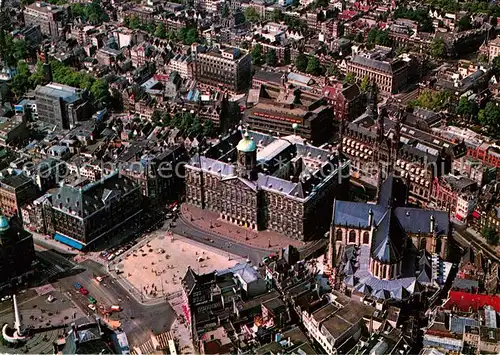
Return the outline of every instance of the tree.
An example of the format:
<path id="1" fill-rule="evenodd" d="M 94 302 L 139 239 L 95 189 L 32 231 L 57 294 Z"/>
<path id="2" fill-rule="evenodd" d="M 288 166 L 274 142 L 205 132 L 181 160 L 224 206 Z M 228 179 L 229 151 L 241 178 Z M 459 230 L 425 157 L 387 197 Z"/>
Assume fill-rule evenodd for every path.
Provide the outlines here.
<path id="1" fill-rule="evenodd" d="M 193 136 L 197 136 L 201 134 L 202 132 L 202 125 L 200 120 L 198 116 L 195 116 L 192 120 L 191 126 L 190 127 L 188 131 L 188 135 Z"/>
<path id="2" fill-rule="evenodd" d="M 373 27 L 368 33 L 366 42 L 369 44 L 374 44 L 378 34 L 378 29 L 374 28 Z"/>
<path id="3" fill-rule="evenodd" d="M 363 43 L 364 39 L 363 37 L 363 33 L 361 31 L 359 32 L 358 32 L 356 36 L 355 41 L 359 43 Z"/>
<path id="4" fill-rule="evenodd" d="M 246 19 L 250 22 L 256 22 L 260 21 L 260 17 L 255 8 L 251 6 L 250 6 L 246 8 L 244 14 Z"/>
<path id="5" fill-rule="evenodd" d="M 429 16 L 428 11 L 423 8 L 419 8 L 415 10 L 413 9 L 402 6 L 398 6 L 394 14 L 394 19 L 403 18 L 418 22 L 419 26 L 418 30 L 422 32 L 433 32 L 434 28 L 433 26 L 433 22 Z"/>
<path id="6" fill-rule="evenodd" d="M 11 90 L 14 95 L 19 98 L 30 88 L 30 80 L 29 82 L 30 74 L 29 69 L 27 63 L 22 60 L 18 62 L 17 69 L 17 73 L 14 77 L 11 84 Z"/>
<path id="7" fill-rule="evenodd" d="M 493 69 L 497 74 L 500 73 L 500 56 L 496 56 L 492 61 L 492 65 Z"/>
<path id="8" fill-rule="evenodd" d="M 161 111 L 157 110 L 154 110 L 151 116 L 151 121 L 156 125 L 160 124 L 158 123 L 163 119 Z"/>
<path id="9" fill-rule="evenodd" d="M 486 55 L 484 54 L 479 54 L 477 57 L 477 62 L 480 63 L 487 63 L 488 61 L 488 59 Z"/>
<path id="10" fill-rule="evenodd" d="M 368 76 L 365 76 L 361 82 L 360 87 L 361 92 L 367 92 L 369 87 L 370 87 L 370 81 Z"/>
<path id="11" fill-rule="evenodd" d="M 440 111 L 446 108 L 448 105 L 452 95 L 451 96 L 450 92 L 445 90 L 436 92 L 432 90 L 427 89 L 422 91 L 416 100 L 409 102 L 409 106 L 416 106 L 435 111 Z"/>
<path id="12" fill-rule="evenodd" d="M 166 30 L 165 26 L 161 21 L 156 27 L 154 32 L 154 36 L 159 37 L 157 38 L 165 39 L 166 37 Z"/>
<path id="13" fill-rule="evenodd" d="M 252 63 L 255 65 L 261 65 L 262 63 L 262 45 L 259 43 L 257 43 L 252 49 L 251 53 L 252 59 Z"/>
<path id="14" fill-rule="evenodd" d="M 488 126 L 496 131 L 500 131 L 500 108 L 498 104 L 490 101 L 486 104 L 485 108 L 480 110 L 478 114 L 478 119 L 482 126 Z"/>
<path id="15" fill-rule="evenodd" d="M 203 125 L 202 135 L 205 137 L 213 137 L 215 134 L 215 128 L 212 120 L 206 120 L 203 124 Z"/>
<path id="16" fill-rule="evenodd" d="M 38 85 L 43 84 L 43 83 L 45 79 L 45 75 L 43 66 L 43 62 L 39 61 L 38 61 L 36 65 L 35 71 L 30 75 L 29 80 L 30 83 L 32 87 L 36 87 Z"/>
<path id="17" fill-rule="evenodd" d="M 333 76 L 337 77 L 338 76 L 340 72 L 338 67 L 335 63 L 331 63 L 327 68 L 327 75 L 329 76 Z"/>
<path id="18" fill-rule="evenodd" d="M 171 113 L 165 112 L 161 119 L 161 122 L 163 126 L 170 126 L 171 122 L 172 122 L 172 118 L 170 114 Z"/>
<path id="19" fill-rule="evenodd" d="M 282 21 L 283 19 L 283 15 L 282 11 L 278 8 L 275 8 L 273 11 L 272 18 L 274 22 L 278 22 L 278 23 Z"/>
<path id="20" fill-rule="evenodd" d="M 469 119 L 477 115 L 478 113 L 478 106 L 475 101 L 469 99 L 465 97 L 462 97 L 459 101 L 456 108 L 456 114 L 464 117 Z"/>
<path id="21" fill-rule="evenodd" d="M 267 52 L 266 57 L 266 63 L 270 66 L 276 66 L 278 62 L 278 57 L 277 59 L 276 51 L 273 49 L 271 49 Z"/>
<path id="22" fill-rule="evenodd" d="M 286 47 L 284 51 L 284 58 L 283 60 L 285 65 L 289 65 L 291 60 L 290 48 L 288 47 Z"/>
<path id="23" fill-rule="evenodd" d="M 196 42 L 197 42 L 198 38 L 197 28 L 189 28 L 187 32 L 186 37 L 184 41 L 185 44 L 190 45 Z"/>
<path id="24" fill-rule="evenodd" d="M 458 30 L 460 31 L 464 31 L 472 29 L 472 25 L 470 16 L 466 15 L 467 16 L 463 16 L 458 22 Z"/>
<path id="25" fill-rule="evenodd" d="M 21 39 L 14 39 L 12 43 L 12 54 L 13 56 L 17 61 L 22 60 L 27 58 L 29 54 L 28 46 L 25 40 Z"/>
<path id="26" fill-rule="evenodd" d="M 375 42 L 377 45 L 388 46 L 391 44 L 391 40 L 389 36 L 389 32 L 387 31 L 379 30 L 376 37 Z"/>
<path id="27" fill-rule="evenodd" d="M 322 69 L 319 60 L 314 56 L 309 57 L 309 58 L 306 70 L 306 72 L 312 75 L 314 75 L 316 76 L 321 74 Z"/>
<path id="28" fill-rule="evenodd" d="M 497 231 L 493 228 L 489 227 L 485 227 L 482 231 L 482 236 L 486 239 L 487 243 L 493 246 L 497 246 L 499 244 L 500 238 L 500 237 Z"/>
<path id="29" fill-rule="evenodd" d="M 302 53 L 299 53 L 295 60 L 295 65 L 298 71 L 305 72 L 308 66 L 308 59 L 306 55 Z"/>
<path id="30" fill-rule="evenodd" d="M 434 37 L 434 38 L 431 43 L 430 50 L 430 54 L 433 58 L 440 59 L 444 58 L 446 54 L 446 49 L 444 40 L 440 37 Z"/>
<path id="31" fill-rule="evenodd" d="M 345 77 L 343 82 L 346 84 L 354 84 L 356 81 L 356 77 L 354 73 L 349 71 Z"/>
<path id="32" fill-rule="evenodd" d="M 110 102 L 110 98 L 109 87 L 105 79 L 99 79 L 95 81 L 94 81 L 90 89 L 94 102 L 95 103 L 97 107 L 103 107 L 107 106 Z"/>
<path id="33" fill-rule="evenodd" d="M 224 18 L 228 18 L 230 14 L 230 10 L 228 5 L 227 2 L 225 2 L 222 8 L 221 12 L 221 16 L 224 20 Z"/>
<path id="34" fill-rule="evenodd" d="M 107 14 L 102 7 L 100 1 L 96 0 L 93 0 L 91 4 L 86 4 L 85 8 L 85 12 L 88 18 L 88 20 L 91 24 L 95 25 L 99 25 L 103 23 L 104 22 L 109 21 L 109 18 Z"/>
<path id="35" fill-rule="evenodd" d="M 140 27 L 141 23 L 139 17 L 134 15 L 129 20 L 129 27 L 132 29 L 138 29 Z"/>

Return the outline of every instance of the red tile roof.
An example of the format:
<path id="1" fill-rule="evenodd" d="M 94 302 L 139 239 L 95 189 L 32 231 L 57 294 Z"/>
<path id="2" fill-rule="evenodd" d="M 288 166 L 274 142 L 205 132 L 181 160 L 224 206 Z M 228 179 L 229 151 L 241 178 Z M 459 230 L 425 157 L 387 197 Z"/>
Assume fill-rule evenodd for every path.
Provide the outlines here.
<path id="1" fill-rule="evenodd" d="M 444 308 L 450 310 L 456 306 L 460 311 L 466 312 L 470 310 L 471 308 L 476 311 L 488 305 L 493 307 L 497 311 L 495 312 L 500 312 L 500 296 L 490 295 L 477 294 L 473 294 L 465 292 L 457 291 L 450 291 L 449 298 L 444 305 Z"/>

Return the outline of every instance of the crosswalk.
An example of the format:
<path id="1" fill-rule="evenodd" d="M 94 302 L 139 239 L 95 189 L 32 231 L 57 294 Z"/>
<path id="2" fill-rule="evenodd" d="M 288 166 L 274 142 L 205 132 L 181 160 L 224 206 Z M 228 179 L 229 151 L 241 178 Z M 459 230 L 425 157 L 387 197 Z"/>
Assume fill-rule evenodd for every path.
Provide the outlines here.
<path id="1" fill-rule="evenodd" d="M 174 340 L 172 332 L 168 331 L 157 335 L 151 335 L 151 338 L 145 343 L 139 346 L 134 348 L 131 353 L 134 355 L 150 354 L 157 353 L 162 353 L 161 350 L 169 350 L 169 340 Z"/>

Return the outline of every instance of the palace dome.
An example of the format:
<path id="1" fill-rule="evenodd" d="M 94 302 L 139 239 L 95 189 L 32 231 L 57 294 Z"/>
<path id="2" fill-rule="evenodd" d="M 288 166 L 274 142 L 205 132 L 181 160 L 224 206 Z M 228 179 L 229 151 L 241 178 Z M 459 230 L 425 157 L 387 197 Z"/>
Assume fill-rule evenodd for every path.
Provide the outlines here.
<path id="1" fill-rule="evenodd" d="M 241 139 L 236 147 L 238 151 L 243 152 L 251 152 L 256 151 L 257 147 L 255 143 L 250 137 L 247 132 L 245 132 L 242 139 Z"/>
<path id="2" fill-rule="evenodd" d="M 5 216 L 1 215 L 0 216 L 0 232 L 7 231 L 5 230 L 9 229 L 9 224 L 8 220 Z"/>

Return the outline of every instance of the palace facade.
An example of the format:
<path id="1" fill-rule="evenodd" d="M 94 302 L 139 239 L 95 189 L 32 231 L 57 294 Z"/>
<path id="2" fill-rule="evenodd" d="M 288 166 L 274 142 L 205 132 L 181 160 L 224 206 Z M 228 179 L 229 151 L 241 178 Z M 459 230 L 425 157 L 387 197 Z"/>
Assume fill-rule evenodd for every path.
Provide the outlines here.
<path id="1" fill-rule="evenodd" d="M 186 167 L 186 198 L 188 203 L 219 213 L 221 220 L 255 230 L 271 230 L 299 240 L 310 240 L 324 235 L 330 223 L 330 213 L 334 198 L 340 196 L 348 191 L 349 163 L 346 159 L 340 159 L 336 151 L 321 149 L 304 143 L 303 139 L 295 135 L 279 138 L 253 131 L 240 131 L 234 132 L 206 151 L 193 157 Z"/>

